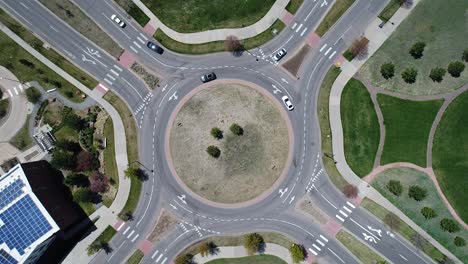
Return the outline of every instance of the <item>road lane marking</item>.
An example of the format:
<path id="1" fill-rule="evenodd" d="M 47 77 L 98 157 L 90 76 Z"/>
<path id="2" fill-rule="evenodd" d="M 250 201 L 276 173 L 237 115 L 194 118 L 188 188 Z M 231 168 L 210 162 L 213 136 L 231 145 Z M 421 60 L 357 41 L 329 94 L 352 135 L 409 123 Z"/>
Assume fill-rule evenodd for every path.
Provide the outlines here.
<path id="1" fill-rule="evenodd" d="M 151 259 L 155 259 L 154 258 L 159 252 L 159 250 L 157 250 L 151 257 Z"/>
<path id="2" fill-rule="evenodd" d="M 327 201 L 330 205 L 336 209 L 338 208 L 333 204 L 319 191 L 314 184 L 312 184 L 312 188 L 313 188 L 321 195 L 323 199 Z"/>
<path id="3" fill-rule="evenodd" d="M 319 251 L 321 251 L 321 249 L 319 247 L 314 244 L 311 245 Z"/>
<path id="4" fill-rule="evenodd" d="M 139 234 L 137 234 L 131 241 L 132 243 L 136 241 L 135 240 L 139 237 Z"/>
<path id="5" fill-rule="evenodd" d="M 108 77 L 114 81 L 116 80 L 116 78 L 109 74 L 106 74 L 106 77 Z"/>
<path id="6" fill-rule="evenodd" d="M 328 239 L 322 235 L 320 235 L 320 239 L 321 238 L 326 242 L 328 242 Z"/>
<path id="7" fill-rule="evenodd" d="M 311 11 L 309 13 L 304 20 L 305 22 L 307 20 L 314 10 L 316 8 L 317 4 L 315 4 Z"/>
<path id="8" fill-rule="evenodd" d="M 177 210 L 177 207 L 176 207 L 170 203 L 169 205 L 175 210 Z"/>
<path id="9" fill-rule="evenodd" d="M 319 254 L 313 250 L 311 248 L 307 249 L 314 254 L 316 256 Z"/>
<path id="10" fill-rule="evenodd" d="M 112 69 L 109 70 L 114 74 L 114 75 L 119 76 L 119 73 L 118 73 Z"/>
<path id="11" fill-rule="evenodd" d="M 112 258 L 126 242 L 127 241 L 123 241 L 123 242 L 114 252 L 109 258 L 108 260 L 107 258 L 107 262 L 109 262 Z"/>
<path id="12" fill-rule="evenodd" d="M 398 255 L 406 261 L 407 261 L 409 260 L 402 255 L 400 254 Z"/>
<path id="13" fill-rule="evenodd" d="M 315 241 L 320 244 L 322 247 L 326 245 L 321 241 L 318 239 Z"/>
<path id="14" fill-rule="evenodd" d="M 145 44 L 145 41 L 141 39 L 141 38 L 137 36 L 138 37 L 136 37 L 138 41 L 139 41 L 143 44 Z"/>
<path id="15" fill-rule="evenodd" d="M 163 261 L 160 263 L 163 264 L 167 261 L 167 257 L 165 257 Z"/>
<path id="16" fill-rule="evenodd" d="M 135 230 L 131 230 L 133 231 L 127 236 L 127 240 L 128 239 L 134 234 Z"/>
<path id="17" fill-rule="evenodd" d="M 300 35 L 302 37 L 304 35 L 308 28 L 307 27 L 305 28 L 304 29 Z"/>
<path id="18" fill-rule="evenodd" d="M 126 79 L 122 78 L 121 79 L 125 82 L 132 88 L 133 88 L 133 89 L 139 96 L 143 101 L 143 98 L 136 88 L 127 81 Z"/>
<path id="19" fill-rule="evenodd" d="M 345 263 L 345 261 L 341 258 L 333 251 L 329 248 L 327 247 L 328 250 L 343 263 Z"/>
<path id="20" fill-rule="evenodd" d="M 147 212 L 152 199 L 153 191 L 154 187 L 154 183 L 151 187 L 151 191 L 147 206 L 141 218 L 137 223 L 136 225 L 137 227 L 144 218 Z M 145 110 L 146 110 L 146 106 L 145 105 L 145 109 L 144 108 L 142 115 L 142 119 L 140 120 L 143 120 Z M 153 175 L 154 177 L 154 173 L 153 171 Z"/>
<path id="21" fill-rule="evenodd" d="M 346 203 L 351 207 L 354 209 L 355 209 L 355 206 L 351 203 L 347 201 Z"/>
<path id="22" fill-rule="evenodd" d="M 141 45 L 140 45 L 135 41 L 133 41 L 133 44 L 139 48 L 141 49 Z"/>
<path id="23" fill-rule="evenodd" d="M 24 8 L 28 9 L 30 8 L 23 3 L 21 1 L 20 3 Z"/>
<path id="24" fill-rule="evenodd" d="M 324 54 L 325 55 L 326 55 L 332 50 L 332 46 L 331 48 L 330 46 Z"/>
<path id="25" fill-rule="evenodd" d="M 292 27 L 293 31 L 297 25 L 296 21 Z"/>
<path id="26" fill-rule="evenodd" d="M 343 222 L 344 222 L 344 219 L 339 216 L 340 215 L 335 215 L 337 218 Z"/>
<path id="27" fill-rule="evenodd" d="M 344 216 L 347 217 L 349 216 L 341 210 L 338 211 Z"/>
<path id="28" fill-rule="evenodd" d="M 345 206 L 343 206 L 344 209 L 350 213 L 353 212 Z"/>
<path id="29" fill-rule="evenodd" d="M 139 53 L 138 52 L 133 46 L 130 46 L 130 50 L 131 48 L 133 52 L 134 50 L 135 53 Z"/>
<path id="30" fill-rule="evenodd" d="M 354 220 L 355 219 L 350 218 L 351 221 L 357 225 L 362 229 L 364 230 L 372 236 L 380 241 L 380 238 L 379 238 L 372 233 L 367 229 L 365 228 Z"/>
<path id="31" fill-rule="evenodd" d="M 122 222 L 118 228 L 117 227 L 117 231 L 120 231 L 121 229 L 125 224 L 125 222 Z"/>
<path id="32" fill-rule="evenodd" d="M 114 84 L 112 82 L 105 78 L 104 77 L 104 81 L 105 81 L 111 85 Z"/>
<path id="33" fill-rule="evenodd" d="M 300 24 L 296 30 L 296 33 L 302 28 L 303 24 Z"/>
<path id="34" fill-rule="evenodd" d="M 14 91 L 17 96 L 19 94 L 17 90 L 17 87 L 14 87 Z"/>
<path id="35" fill-rule="evenodd" d="M 159 261 L 163 256 L 163 254 L 162 254 L 156 259 L 156 263 L 160 262 Z"/>
<path id="36" fill-rule="evenodd" d="M 58 30 L 53 27 L 54 26 L 49 25 L 50 28 L 56 32 L 60 32 Z"/>
<path id="37" fill-rule="evenodd" d="M 329 57 L 329 59 L 333 58 L 333 56 L 338 52 L 334 51 Z"/>
<path id="38" fill-rule="evenodd" d="M 320 49 L 319 52 L 322 52 L 327 46 L 326 42 Z"/>
<path id="39" fill-rule="evenodd" d="M 114 65 L 112 66 L 121 72 L 123 71 L 123 69 L 116 65 Z"/>
<path id="40" fill-rule="evenodd" d="M 144 35 L 145 34 L 140 33 L 139 32 L 140 35 L 145 41 L 149 39 Z"/>

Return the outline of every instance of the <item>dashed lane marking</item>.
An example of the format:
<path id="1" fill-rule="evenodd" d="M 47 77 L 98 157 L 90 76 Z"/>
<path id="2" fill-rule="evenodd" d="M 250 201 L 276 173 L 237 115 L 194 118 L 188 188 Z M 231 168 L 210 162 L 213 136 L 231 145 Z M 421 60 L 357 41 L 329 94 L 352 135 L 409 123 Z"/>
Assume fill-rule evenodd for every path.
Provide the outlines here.
<path id="1" fill-rule="evenodd" d="M 334 251 L 327 247 L 328 250 L 336 257 L 343 263 L 345 263 L 345 261 L 334 252 Z"/>

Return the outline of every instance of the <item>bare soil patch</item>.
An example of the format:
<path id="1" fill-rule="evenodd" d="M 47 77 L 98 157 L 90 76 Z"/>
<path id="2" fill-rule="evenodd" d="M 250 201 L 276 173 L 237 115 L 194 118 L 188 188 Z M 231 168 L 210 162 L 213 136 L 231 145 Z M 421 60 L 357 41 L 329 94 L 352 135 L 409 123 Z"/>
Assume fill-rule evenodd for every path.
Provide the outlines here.
<path id="1" fill-rule="evenodd" d="M 176 217 L 172 214 L 165 210 L 162 210 L 162 212 L 159 218 L 158 217 L 158 221 L 150 235 L 149 234 L 148 240 L 154 243 L 155 242 L 160 240 L 166 233 L 168 231 L 175 227 L 175 226 L 178 222 Z"/>
<path id="2" fill-rule="evenodd" d="M 305 197 L 296 205 L 296 209 L 300 211 L 302 213 L 308 216 L 313 218 L 314 220 L 323 225 L 329 220 L 329 218 L 321 209 L 314 205 L 312 200 L 306 197 Z"/>
<path id="3" fill-rule="evenodd" d="M 282 66 L 293 75 L 297 77 L 297 74 L 301 66 L 311 47 L 309 45 L 305 44 L 292 58 L 285 62 Z"/>
<path id="4" fill-rule="evenodd" d="M 251 200 L 270 188 L 281 175 L 288 157 L 289 149 L 289 142 L 287 125 L 278 108 L 267 98 L 252 88 L 236 84 L 217 84 L 202 90 L 189 99 L 182 107 L 175 118 L 170 134 L 170 151 L 176 172 L 182 181 L 195 193 L 211 201 L 222 203 L 237 203 Z M 217 146 L 221 151 L 221 156 L 217 159 L 207 155 L 206 148 L 211 145 Z M 244 134 L 240 136 L 234 135 L 228 128 L 235 122 L 244 128 Z M 211 135 L 210 131 L 214 127 L 219 127 L 223 132 L 223 138 L 218 140 Z"/>

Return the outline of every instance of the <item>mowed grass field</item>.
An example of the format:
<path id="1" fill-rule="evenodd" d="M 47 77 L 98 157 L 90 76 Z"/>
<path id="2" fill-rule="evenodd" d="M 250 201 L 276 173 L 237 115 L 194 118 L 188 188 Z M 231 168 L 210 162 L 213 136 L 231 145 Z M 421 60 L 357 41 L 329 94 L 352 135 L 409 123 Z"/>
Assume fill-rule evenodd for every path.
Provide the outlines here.
<path id="1" fill-rule="evenodd" d="M 439 94 L 455 90 L 468 82 L 468 70 L 466 69 L 459 78 L 453 78 L 447 73 L 441 83 L 433 82 L 429 77 L 431 69 L 437 67 L 447 68 L 448 63 L 455 60 L 460 60 L 464 49 L 468 48 L 468 28 L 467 17 L 468 1 L 462 0 L 422 0 L 391 36 L 360 70 L 361 74 L 375 85 L 390 90 L 408 94 L 417 95 Z M 419 71 L 415 84 L 406 84 L 401 77 L 401 72 L 408 67 L 413 67 Z M 422 41 L 426 43 L 423 58 L 416 60 L 409 53 L 411 46 L 417 41 Z M 385 80 L 380 73 L 381 64 L 391 61 L 395 66 L 395 76 L 389 80 Z"/>
<path id="2" fill-rule="evenodd" d="M 197 32 L 222 28 L 238 28 L 248 26 L 260 20 L 271 8 L 276 0 L 215 0 L 209 1 L 187 0 L 143 0 L 142 2 L 166 25 L 170 28 L 178 32 L 184 33 Z"/>
<path id="3" fill-rule="evenodd" d="M 460 232 L 452 233 L 444 232 L 440 227 L 440 221 L 444 218 L 454 219 L 442 201 L 436 189 L 429 176 L 423 172 L 408 168 L 393 168 L 385 171 L 379 174 L 372 183 L 372 186 L 397 207 L 406 215 L 435 239 L 459 258 L 466 263 L 468 262 L 468 252 L 465 247 L 458 247 L 454 245 L 453 240 L 457 235 L 468 241 L 468 230 L 463 230 L 462 227 Z M 408 188 L 412 185 L 417 185 L 427 190 L 427 197 L 423 200 L 418 202 L 408 196 Z M 398 197 L 391 193 L 385 186 L 391 180 L 396 180 L 400 181 L 403 187 L 403 193 Z M 422 207 L 429 207 L 435 210 L 437 217 L 430 219 L 426 219 L 420 212 Z"/>
<path id="4" fill-rule="evenodd" d="M 467 204 L 468 198 L 468 116 L 468 92 L 464 92 L 450 104 L 444 113 L 435 133 L 433 149 L 433 163 L 432 165 L 438 181 L 444 194 L 462 219 L 468 223 L 468 208 Z"/>
<path id="5" fill-rule="evenodd" d="M 351 168 L 358 176 L 363 177 L 367 175 L 372 170 L 374 163 L 379 143 L 380 135 L 379 125 L 377 115 L 369 93 L 364 85 L 359 80 L 351 79 L 346 85 L 341 96 L 341 109 L 340 109 L 343 128 L 344 140 L 344 149 L 347 162 Z"/>
<path id="6" fill-rule="evenodd" d="M 275 256 L 271 255 L 255 255 L 257 256 L 253 256 L 238 258 L 230 258 L 218 259 L 207 262 L 205 263 L 208 264 L 285 264 L 287 263 L 283 260 Z"/>
<path id="7" fill-rule="evenodd" d="M 377 97 L 383 115 L 385 127 L 385 138 L 381 160 L 382 165 L 395 162 L 409 162 L 418 165 L 422 167 L 426 167 L 426 154 L 429 132 L 437 113 L 444 100 L 420 101 L 415 101 L 405 100 L 390 96 L 378 94 Z"/>

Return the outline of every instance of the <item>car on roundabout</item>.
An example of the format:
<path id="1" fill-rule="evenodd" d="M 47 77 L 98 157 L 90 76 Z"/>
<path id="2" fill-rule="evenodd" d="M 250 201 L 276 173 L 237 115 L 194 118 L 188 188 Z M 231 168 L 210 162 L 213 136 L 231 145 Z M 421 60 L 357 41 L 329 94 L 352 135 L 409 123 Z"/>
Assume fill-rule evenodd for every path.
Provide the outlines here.
<path id="1" fill-rule="evenodd" d="M 212 72 L 201 76 L 201 78 L 200 78 L 203 83 L 205 83 L 215 80 L 217 77 L 214 72 Z"/>
<path id="2" fill-rule="evenodd" d="M 294 107 L 291 101 L 288 96 L 286 96 L 286 95 L 282 97 L 282 100 L 284 104 L 289 111 L 291 111 L 295 108 Z"/>

